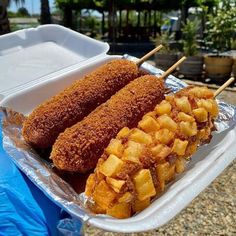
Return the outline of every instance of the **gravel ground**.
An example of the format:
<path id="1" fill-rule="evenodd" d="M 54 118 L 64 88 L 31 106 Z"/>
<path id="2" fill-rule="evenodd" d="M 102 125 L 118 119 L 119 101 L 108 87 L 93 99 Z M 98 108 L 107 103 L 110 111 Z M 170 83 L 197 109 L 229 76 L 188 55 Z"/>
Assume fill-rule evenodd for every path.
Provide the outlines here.
<path id="1" fill-rule="evenodd" d="M 85 226 L 85 235 L 108 236 L 113 236 L 130 235 L 134 236 L 167 235 L 184 235 L 188 236 L 195 235 L 228 235 L 226 236 L 236 235 L 236 159 L 229 167 L 225 169 L 223 173 L 214 180 L 211 185 L 206 188 L 198 197 L 193 200 L 191 204 L 167 224 L 157 229 L 143 233 L 124 234 L 108 232 L 101 230 L 91 226 Z M 220 99 L 236 105 L 236 91 L 225 91 L 218 97 Z"/>

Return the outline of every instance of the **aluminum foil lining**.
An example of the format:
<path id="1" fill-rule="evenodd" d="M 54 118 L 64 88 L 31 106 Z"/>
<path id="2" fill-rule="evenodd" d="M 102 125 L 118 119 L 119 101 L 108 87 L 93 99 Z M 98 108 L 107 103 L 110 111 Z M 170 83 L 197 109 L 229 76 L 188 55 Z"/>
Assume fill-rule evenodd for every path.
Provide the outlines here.
<path id="1" fill-rule="evenodd" d="M 54 171 L 51 163 L 41 157 L 27 144 L 25 142 L 21 134 L 22 125 L 24 118 L 21 114 L 2 107 L 0 108 L 0 112 L 4 114 L 3 123 L 3 146 L 5 150 L 12 158 L 15 163 L 28 177 L 36 185 L 56 204 L 73 216 L 85 222 L 92 217 L 97 217 L 85 206 L 86 199 L 83 193 L 78 194 L 73 188 Z M 218 119 L 216 121 L 217 132 L 220 133 L 227 129 L 232 128 L 236 123 L 236 107 L 218 100 L 220 111 Z M 175 92 L 186 86 L 184 82 L 171 75 L 165 81 L 168 88 Z M 162 70 L 158 69 L 147 63 L 143 63 L 142 68 L 151 74 L 159 76 L 164 72 Z M 124 58 L 134 61 L 138 59 L 124 54 Z"/>

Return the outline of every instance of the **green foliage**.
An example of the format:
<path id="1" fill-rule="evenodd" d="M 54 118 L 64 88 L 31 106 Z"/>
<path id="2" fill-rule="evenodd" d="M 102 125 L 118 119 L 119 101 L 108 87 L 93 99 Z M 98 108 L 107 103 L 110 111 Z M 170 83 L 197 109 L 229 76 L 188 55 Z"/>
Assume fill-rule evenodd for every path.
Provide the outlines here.
<path id="1" fill-rule="evenodd" d="M 17 13 L 10 11 L 8 11 L 8 17 L 11 18 L 17 17 Z"/>
<path id="2" fill-rule="evenodd" d="M 197 46 L 197 41 L 196 43 L 197 37 L 197 33 L 200 23 L 196 18 L 194 21 L 190 21 L 188 18 L 186 24 L 185 23 L 182 30 L 183 32 L 183 41 L 182 39 L 183 45 L 183 49 L 186 56 L 193 56 L 197 54 L 198 53 Z"/>
<path id="3" fill-rule="evenodd" d="M 18 17 L 29 17 L 30 15 L 27 9 L 23 7 L 22 7 L 18 9 L 17 14 Z"/>
<path id="4" fill-rule="evenodd" d="M 233 7 L 225 9 L 223 4 L 223 7 L 217 10 L 215 15 L 211 15 L 211 14 L 208 15 L 208 19 L 209 19 L 206 25 L 206 29 L 207 40 L 209 43 L 209 47 L 214 50 L 217 50 L 217 52 L 220 52 L 231 49 L 231 45 L 236 36 L 235 34 L 236 22 L 236 7 Z"/>
<path id="5" fill-rule="evenodd" d="M 163 46 L 162 52 L 169 53 L 173 51 L 175 51 L 171 49 L 169 45 L 169 42 L 174 39 L 174 34 L 170 34 L 169 32 L 164 32 L 160 35 L 158 35 L 158 37 L 156 39 L 156 45 L 158 45 L 162 44 Z"/>

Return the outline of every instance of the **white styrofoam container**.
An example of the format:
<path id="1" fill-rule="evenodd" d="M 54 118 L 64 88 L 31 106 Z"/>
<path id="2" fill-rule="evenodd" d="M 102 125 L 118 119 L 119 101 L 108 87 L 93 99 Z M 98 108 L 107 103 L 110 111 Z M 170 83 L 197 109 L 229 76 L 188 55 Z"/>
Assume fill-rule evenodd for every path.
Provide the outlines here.
<path id="1" fill-rule="evenodd" d="M 0 99 L 10 94 L 23 89 L 40 83 L 44 80 L 48 80 L 52 77 L 74 68 L 78 68 L 100 57 L 104 57 L 109 49 L 109 45 L 107 43 L 103 43 L 58 25 L 44 25 L 36 28 L 21 30 L 0 37 Z"/>
<path id="2" fill-rule="evenodd" d="M 205 188 L 232 162 L 236 156 L 236 150 L 234 144 L 236 137 L 236 128 L 213 136 L 212 142 L 208 145 L 201 147 L 189 163 L 186 171 L 177 178 L 169 187 L 163 195 L 155 200 L 149 207 L 140 213 L 128 219 L 120 220 L 102 216 L 96 216 L 89 218 L 88 222 L 93 225 L 106 230 L 118 232 L 139 232 L 154 229 L 166 223 L 170 220 L 184 208 Z M 58 26 L 43 26 L 38 28 L 14 33 L 8 36 L 12 39 L 21 35 L 31 35 L 35 36 L 34 33 L 43 31 L 47 28 L 56 31 L 55 36 L 63 35 L 62 32 L 74 35 L 74 48 L 69 48 L 70 43 L 64 45 L 60 43 L 52 46 L 52 52 L 54 47 L 58 47 L 65 52 L 59 55 L 55 52 L 54 56 L 50 55 L 52 60 L 56 55 L 58 61 L 66 59 L 64 63 L 67 63 L 72 51 L 72 53 L 78 54 L 78 61 L 69 64 L 67 68 L 44 75 L 31 81 L 28 74 L 29 79 L 23 84 L 21 80 L 17 82 L 16 87 L 7 87 L 7 89 L 2 89 L 2 83 L 4 83 L 4 78 L 0 77 L 0 92 L 4 98 L 0 103 L 0 105 L 9 107 L 24 114 L 30 113 L 32 109 L 46 99 L 50 97 L 77 79 L 79 79 L 102 64 L 120 56 L 110 56 L 106 55 L 107 45 L 97 43 L 101 50 L 93 49 L 98 53 L 90 58 L 91 54 L 88 55 L 82 48 L 88 46 L 90 42 L 95 46 L 97 42 L 92 41 L 86 37 Z M 2 39 L 0 36 L 0 55 L 9 55 L 8 64 L 15 60 L 10 55 L 16 53 L 10 49 L 14 48 L 14 44 L 7 43 L 9 51 L 4 50 L 1 43 Z M 31 46 L 40 49 L 41 45 L 45 43 L 46 39 L 38 41 L 38 37 Z M 19 75 L 20 67 L 18 73 L 9 74 L 14 85 L 15 75 Z M 36 57 L 40 50 L 32 50 L 37 55 L 31 55 L 32 51 L 29 51 L 29 57 Z M 85 61 L 81 60 L 80 54 L 83 53 L 83 58 L 88 58 Z M 46 51 L 50 51 L 51 47 L 48 43 Z M 8 73 L 4 71 L 5 79 L 8 79 Z M 85 44 L 79 49 L 75 47 L 80 44 Z M 0 56 L 0 62 L 5 59 Z M 30 64 L 31 69 L 35 64 Z M 3 40 L 7 41 L 7 35 Z M 64 53 L 69 57 L 63 57 Z M 33 69 L 28 73 L 34 73 Z M 43 65 L 47 70 L 47 65 Z M 42 56 L 40 60 L 45 59 Z M 28 49 L 28 45 L 24 45 Z M 43 52 L 44 57 L 46 52 Z M 76 43 L 76 36 L 78 42 Z"/>

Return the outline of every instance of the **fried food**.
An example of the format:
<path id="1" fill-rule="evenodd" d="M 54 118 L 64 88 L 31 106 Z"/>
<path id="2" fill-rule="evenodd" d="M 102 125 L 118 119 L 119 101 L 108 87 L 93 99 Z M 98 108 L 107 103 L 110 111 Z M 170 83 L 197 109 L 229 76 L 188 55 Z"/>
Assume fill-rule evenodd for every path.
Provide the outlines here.
<path id="1" fill-rule="evenodd" d="M 51 158 L 54 164 L 58 169 L 75 172 L 85 172 L 95 167 L 98 159 L 101 155 L 104 149 L 108 144 L 112 138 L 114 138 L 120 129 L 126 126 L 130 128 L 135 127 L 142 116 L 146 113 L 154 108 L 156 104 L 163 100 L 165 89 L 163 80 L 151 75 L 147 75 L 140 77 L 131 82 L 113 96 L 105 103 L 99 106 L 96 110 L 91 113 L 80 122 L 69 128 L 59 135 L 52 149 Z"/>
<path id="2" fill-rule="evenodd" d="M 100 67 L 82 79 L 78 80 L 59 94 L 51 98 L 36 108 L 29 116 L 24 123 L 22 134 L 25 140 L 34 147 L 39 148 L 46 148 L 52 146 L 59 134 L 69 127 L 75 124 L 86 116 L 97 107 L 109 99 L 110 97 L 127 84 L 139 76 L 139 70 L 135 63 L 128 60 L 121 59 L 110 62 Z"/>
<path id="3" fill-rule="evenodd" d="M 166 96 L 166 99 L 156 106 L 153 112 L 150 112 L 143 117 L 136 128 L 130 129 L 126 127 L 120 130 L 115 139 L 112 139 L 99 160 L 94 173 L 89 176 L 86 186 L 85 194 L 92 200 L 90 206 L 95 213 L 101 213 L 110 215 L 117 218 L 127 218 L 149 206 L 152 199 L 165 190 L 166 184 L 173 180 L 177 173 L 182 173 L 185 169 L 186 158 L 187 159 L 196 152 L 198 146 L 211 140 L 211 132 L 214 128 L 214 120 L 218 114 L 218 107 L 211 91 L 204 87 L 188 87 L 173 95 Z"/>

